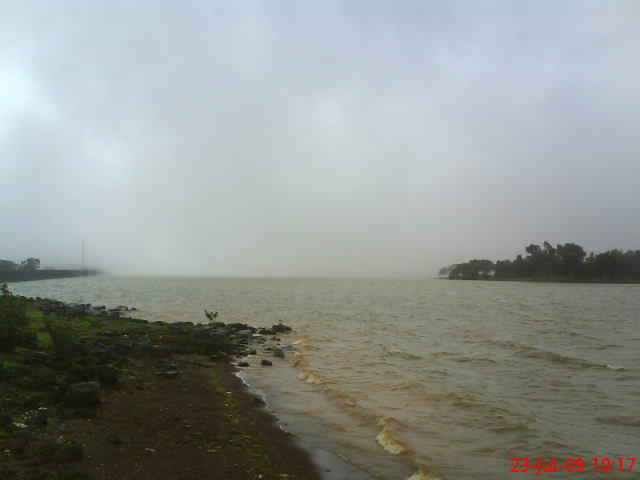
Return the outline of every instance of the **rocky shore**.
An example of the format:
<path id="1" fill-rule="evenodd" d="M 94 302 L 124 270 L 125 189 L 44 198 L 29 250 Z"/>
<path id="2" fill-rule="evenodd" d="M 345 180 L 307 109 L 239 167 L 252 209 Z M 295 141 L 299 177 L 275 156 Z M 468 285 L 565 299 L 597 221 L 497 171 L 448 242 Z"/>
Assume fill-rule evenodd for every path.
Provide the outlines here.
<path id="1" fill-rule="evenodd" d="M 214 321 L 200 324 L 185 322 L 171 324 L 131 318 L 136 309 L 124 306 L 113 309 L 85 304 L 67 304 L 49 299 L 16 297 L 5 294 L 0 299 L 0 321 L 5 303 L 25 313 L 28 322 L 24 341 L 14 349 L 0 354 L 0 480 L 205 479 L 319 479 L 320 475 L 307 453 L 298 447 L 292 436 L 280 429 L 262 407 L 261 400 L 249 394 L 234 372 L 251 361 L 250 356 L 259 352 L 273 358 L 260 360 L 264 369 L 286 356 L 286 348 L 279 347 L 279 336 L 288 334 L 292 329 L 282 324 L 260 329 L 245 324 Z"/>

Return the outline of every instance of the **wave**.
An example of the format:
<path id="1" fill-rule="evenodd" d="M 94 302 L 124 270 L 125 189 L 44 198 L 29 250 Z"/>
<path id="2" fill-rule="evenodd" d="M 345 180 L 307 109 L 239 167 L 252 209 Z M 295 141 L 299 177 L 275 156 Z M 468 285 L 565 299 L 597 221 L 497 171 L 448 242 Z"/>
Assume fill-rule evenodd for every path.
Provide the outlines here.
<path id="1" fill-rule="evenodd" d="M 594 362 L 580 358 L 543 350 L 532 350 L 524 355 L 533 358 L 538 358 L 569 367 L 605 369 L 617 371 L 627 371 L 625 367 Z"/>
<path id="2" fill-rule="evenodd" d="M 435 474 L 427 467 L 423 465 L 418 465 L 416 472 L 406 479 L 409 480 L 441 480 L 441 478 Z"/>
<path id="3" fill-rule="evenodd" d="M 635 417 L 628 416 L 622 415 L 615 415 L 617 416 L 595 417 L 595 419 L 600 422 L 608 425 L 613 424 L 628 427 L 640 427 L 640 419 Z"/>
<path id="4" fill-rule="evenodd" d="M 300 372 L 298 375 L 298 379 L 305 381 L 305 383 L 321 385 L 319 384 L 326 384 L 327 380 L 318 375 L 315 374 L 304 368 L 301 368 Z"/>
<path id="5" fill-rule="evenodd" d="M 377 442 L 388 452 L 394 455 L 398 455 L 408 451 L 408 449 L 396 436 L 392 423 L 394 419 L 391 417 L 383 417 L 378 420 L 378 426 L 382 426 L 382 429 L 376 437 Z"/>
<path id="6" fill-rule="evenodd" d="M 605 369 L 619 371 L 628 371 L 626 367 L 602 363 L 594 362 L 585 359 L 541 349 L 534 346 L 511 341 L 497 340 L 491 340 L 490 343 L 513 350 L 516 354 L 524 357 L 540 359 L 564 366 L 576 368 L 590 368 Z"/>
<path id="7" fill-rule="evenodd" d="M 384 351 L 387 355 L 401 358 L 407 360 L 420 360 L 424 357 L 414 354 L 404 351 L 400 349 L 387 349 L 385 346 Z"/>
<path id="8" fill-rule="evenodd" d="M 628 369 L 624 367 L 615 365 L 606 364 L 605 367 L 608 369 L 616 371 L 627 371 Z"/>

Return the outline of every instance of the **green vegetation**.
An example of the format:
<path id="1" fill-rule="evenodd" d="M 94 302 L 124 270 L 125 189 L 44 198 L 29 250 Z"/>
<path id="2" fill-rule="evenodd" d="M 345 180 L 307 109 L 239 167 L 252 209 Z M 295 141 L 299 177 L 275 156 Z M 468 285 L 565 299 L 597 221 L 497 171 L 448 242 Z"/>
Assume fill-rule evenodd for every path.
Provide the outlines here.
<path id="1" fill-rule="evenodd" d="M 51 340 L 55 354 L 59 359 L 65 359 L 71 357 L 73 353 L 74 345 L 72 331 L 70 325 L 65 321 L 52 322 L 50 318 L 45 319 L 45 327 L 51 339 Z"/>
<path id="2" fill-rule="evenodd" d="M 558 244 L 555 248 L 545 241 L 543 246 L 532 244 L 525 248 L 526 256 L 518 255 L 514 260 L 500 260 L 496 261 L 475 259 L 439 270 L 441 275 L 448 274 L 449 279 L 467 279 L 476 280 L 481 279 L 594 282 L 640 282 L 640 250 L 622 252 L 618 249 L 610 250 L 596 255 L 592 252 L 588 255 L 580 245 L 574 243 Z"/>
<path id="3" fill-rule="evenodd" d="M 30 257 L 23 261 L 18 264 L 10 260 L 0 259 L 0 272 L 28 271 L 34 271 L 40 269 L 40 261 L 38 258 Z"/>
<path id="4" fill-rule="evenodd" d="M 0 285 L 0 352 L 5 353 L 13 353 L 17 347 L 34 347 L 37 343 L 36 335 L 34 331 L 29 328 L 29 319 L 27 316 L 25 305 L 18 299 L 11 294 L 6 284 Z"/>

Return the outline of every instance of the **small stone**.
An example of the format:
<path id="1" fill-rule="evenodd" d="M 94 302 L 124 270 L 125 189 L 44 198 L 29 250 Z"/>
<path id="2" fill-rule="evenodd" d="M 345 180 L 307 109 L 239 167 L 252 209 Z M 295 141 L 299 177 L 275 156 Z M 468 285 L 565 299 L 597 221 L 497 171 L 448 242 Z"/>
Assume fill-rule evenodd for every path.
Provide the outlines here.
<path id="1" fill-rule="evenodd" d="M 154 356 L 167 358 L 172 356 L 172 352 L 169 348 L 162 345 L 152 345 L 151 347 L 151 351 Z"/>
<path id="2" fill-rule="evenodd" d="M 42 427 L 46 426 L 48 423 L 48 417 L 45 413 L 39 412 L 31 416 L 27 419 L 28 424 L 33 426 Z"/>
<path id="3" fill-rule="evenodd" d="M 107 385 L 114 385 L 118 380 L 119 372 L 116 368 L 111 365 L 103 365 L 99 367 L 97 372 L 99 380 L 103 383 Z"/>
<path id="4" fill-rule="evenodd" d="M 285 354 L 284 350 L 280 348 L 277 348 L 273 350 L 273 355 L 276 357 L 281 358 L 285 358 Z"/>
<path id="5" fill-rule="evenodd" d="M 97 412 L 95 408 L 91 408 L 86 407 L 82 408 L 76 408 L 74 412 L 74 416 L 80 418 L 84 418 L 89 419 L 98 417 L 97 416 Z"/>
<path id="6" fill-rule="evenodd" d="M 272 362 L 270 360 L 264 359 L 261 361 L 261 365 L 264 366 L 272 366 Z"/>
<path id="7" fill-rule="evenodd" d="M 248 362 L 244 361 L 237 363 L 238 367 L 248 367 L 251 365 Z"/>
<path id="8" fill-rule="evenodd" d="M 121 445 L 124 443 L 124 439 L 117 433 L 111 433 L 107 438 L 107 442 L 108 442 L 113 445 Z"/>
<path id="9" fill-rule="evenodd" d="M 69 462 L 73 461 L 80 460 L 84 457 L 84 450 L 83 446 L 79 442 L 74 440 L 70 440 L 64 444 L 60 448 L 57 456 L 58 461 L 63 462 Z"/>
<path id="10" fill-rule="evenodd" d="M 14 423 L 12 417 L 8 415 L 1 415 L 0 418 L 0 427 L 4 430 L 8 432 L 12 431 L 14 428 Z"/>

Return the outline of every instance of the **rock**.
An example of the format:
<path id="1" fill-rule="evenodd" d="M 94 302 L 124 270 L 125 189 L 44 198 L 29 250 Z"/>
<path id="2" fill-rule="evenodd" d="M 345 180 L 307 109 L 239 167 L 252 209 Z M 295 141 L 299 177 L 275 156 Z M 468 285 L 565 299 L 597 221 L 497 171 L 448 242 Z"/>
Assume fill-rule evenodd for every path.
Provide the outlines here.
<path id="1" fill-rule="evenodd" d="M 152 339 L 147 335 L 140 335 L 135 338 L 135 342 L 140 345 L 152 345 Z"/>
<path id="2" fill-rule="evenodd" d="M 83 446 L 79 442 L 74 440 L 70 440 L 61 445 L 56 456 L 59 462 L 70 462 L 79 460 L 83 459 L 84 455 L 84 450 Z"/>
<path id="3" fill-rule="evenodd" d="M 256 349 L 251 349 L 246 353 L 249 355 L 256 355 L 257 353 Z"/>
<path id="4" fill-rule="evenodd" d="M 27 447 L 33 439 L 33 435 L 29 431 L 21 430 L 17 430 L 11 435 L 5 443 L 5 446 L 15 455 L 22 455 L 25 451 Z"/>
<path id="5" fill-rule="evenodd" d="M 29 417 L 28 416 L 27 423 L 32 426 L 43 427 L 47 425 L 48 423 L 48 415 L 45 413 L 41 412 L 37 412 Z"/>
<path id="6" fill-rule="evenodd" d="M 270 360 L 264 359 L 261 361 L 261 365 L 264 366 L 272 366 L 272 362 Z"/>
<path id="7" fill-rule="evenodd" d="M 90 408 L 86 407 L 88 408 L 76 408 L 73 412 L 73 417 L 89 419 L 98 417 L 97 416 L 97 412 L 95 408 Z"/>
<path id="8" fill-rule="evenodd" d="M 117 433 L 111 433 L 107 438 L 107 442 L 113 445 L 122 445 L 124 442 L 124 438 L 123 440 L 122 436 Z"/>
<path id="9" fill-rule="evenodd" d="M 177 371 L 173 370 L 170 370 L 166 371 L 154 372 L 154 375 L 159 378 L 168 379 L 177 379 L 179 375 Z"/>
<path id="10" fill-rule="evenodd" d="M 214 362 L 222 360 L 227 360 L 229 359 L 229 355 L 225 352 L 219 351 L 221 352 L 216 352 L 216 354 L 212 355 L 210 355 L 209 359 Z"/>
<path id="11" fill-rule="evenodd" d="M 276 357 L 281 358 L 285 358 L 285 354 L 284 350 L 280 348 L 277 348 L 273 350 L 273 355 Z"/>
<path id="12" fill-rule="evenodd" d="M 239 368 L 240 367 L 249 367 L 250 365 L 249 363 L 245 361 L 242 361 L 237 364 Z"/>
<path id="13" fill-rule="evenodd" d="M 280 333 L 285 334 L 291 333 L 292 329 L 292 328 L 288 326 L 281 323 L 272 326 L 272 330 L 276 333 Z"/>
<path id="14" fill-rule="evenodd" d="M 56 472 L 58 475 L 58 480 L 94 480 L 95 477 L 92 474 L 82 470 L 78 467 L 69 463 L 63 463 L 56 466 Z"/>
<path id="15" fill-rule="evenodd" d="M 121 340 L 118 341 L 113 343 L 112 347 L 115 353 L 120 354 L 126 354 L 130 352 L 132 348 L 131 344 L 125 341 Z"/>
<path id="16" fill-rule="evenodd" d="M 97 368 L 97 374 L 99 381 L 103 384 L 109 385 L 113 385 L 117 383 L 119 376 L 119 372 L 116 368 L 111 365 L 102 365 Z"/>
<path id="17" fill-rule="evenodd" d="M 160 357 L 167 358 L 172 356 L 172 351 L 168 347 L 161 345 L 152 345 L 150 351 L 154 356 Z"/>
<path id="18" fill-rule="evenodd" d="M 58 474 L 55 470 L 47 470 L 43 472 L 42 472 L 40 476 L 39 475 L 38 480 L 60 480 L 60 476 Z"/>
<path id="19" fill-rule="evenodd" d="M 1 415 L 0 418 L 0 426 L 4 431 L 9 432 L 13 431 L 14 427 L 14 422 L 12 417 L 8 415 Z"/>
<path id="20" fill-rule="evenodd" d="M 158 364 L 160 368 L 162 368 L 168 370 L 177 370 L 177 365 L 167 360 L 161 360 Z"/>
<path id="21" fill-rule="evenodd" d="M 28 451 L 29 461 L 30 465 L 42 465 L 48 462 L 51 457 L 55 454 L 58 449 L 58 445 L 55 441 L 45 438 L 33 442 Z"/>
<path id="22" fill-rule="evenodd" d="M 99 383 L 95 381 L 83 382 L 69 385 L 69 386 L 63 398 L 65 406 L 73 408 L 92 407 L 96 406 L 100 401 L 101 388 Z"/>

